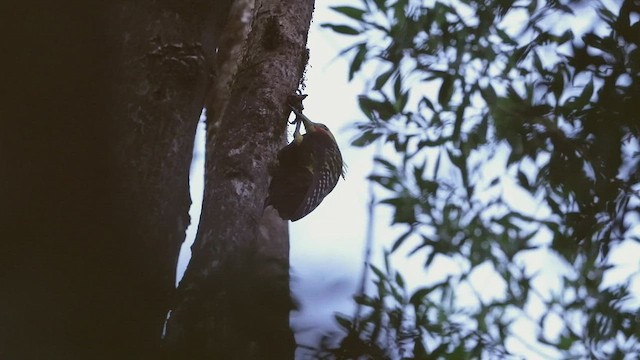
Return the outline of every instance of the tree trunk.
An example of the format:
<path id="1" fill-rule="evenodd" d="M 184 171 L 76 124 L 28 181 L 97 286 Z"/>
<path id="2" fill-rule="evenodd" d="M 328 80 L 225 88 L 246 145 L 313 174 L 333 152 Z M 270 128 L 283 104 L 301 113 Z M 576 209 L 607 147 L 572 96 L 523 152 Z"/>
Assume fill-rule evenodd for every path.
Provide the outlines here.
<path id="1" fill-rule="evenodd" d="M 313 1 L 257 0 L 245 50 L 238 66 L 238 70 L 231 85 L 228 101 L 220 101 L 223 92 L 214 90 L 214 96 L 208 103 L 217 105 L 209 110 L 207 126 L 206 180 L 202 215 L 197 237 L 192 249 L 192 259 L 178 290 L 178 296 L 167 327 L 167 343 L 177 358 L 202 359 L 291 359 L 296 346 L 288 322 L 292 303 L 289 292 L 287 224 L 271 210 L 263 211 L 269 180 L 269 168 L 276 158 L 277 151 L 283 146 L 288 114 L 287 97 L 297 89 L 308 59 L 306 40 L 313 9 Z M 225 89 L 224 85 L 213 89 Z"/>
<path id="2" fill-rule="evenodd" d="M 19 35 L 7 43 L 12 50 L 5 83 L 11 86 L 10 107 L 2 106 L 1 157 L 3 168 L 0 192 L 2 200 L 0 234 L 2 297 L 0 301 L 0 359 L 136 359 L 157 358 L 160 353 L 161 333 L 173 288 L 177 255 L 188 221 L 188 177 L 195 129 L 205 96 L 220 26 L 225 23 L 230 1 L 150 1 L 116 2 L 100 6 L 59 2 L 28 5 L 2 12 L 15 18 L 5 33 Z"/>
<path id="3" fill-rule="evenodd" d="M 113 11 L 109 38 L 113 39 L 118 72 L 113 94 L 114 144 L 112 156 L 116 165 L 116 173 L 123 175 L 123 181 L 113 183 L 115 193 L 121 206 L 119 222 L 128 231 L 121 249 L 127 257 L 121 257 L 118 266 L 122 276 L 118 280 L 124 291 L 122 306 L 126 308 L 123 318 L 129 317 L 126 329 L 117 330 L 146 356 L 159 349 L 163 326 L 173 292 L 177 257 L 188 223 L 189 193 L 188 182 L 195 130 L 203 105 L 216 47 L 216 38 L 220 24 L 214 14 L 224 14 L 230 1 L 218 1 L 216 9 L 212 1 L 148 1 L 122 2 Z"/>

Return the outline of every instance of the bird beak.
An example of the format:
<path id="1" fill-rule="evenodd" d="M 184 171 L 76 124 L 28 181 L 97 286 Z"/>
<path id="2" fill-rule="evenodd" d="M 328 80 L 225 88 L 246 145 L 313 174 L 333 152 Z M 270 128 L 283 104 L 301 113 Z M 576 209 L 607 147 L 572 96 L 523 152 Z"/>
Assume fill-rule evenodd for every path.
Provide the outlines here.
<path id="1" fill-rule="evenodd" d="M 301 112 L 297 109 L 291 106 L 290 105 L 291 110 L 296 114 L 297 119 L 300 119 L 303 123 L 307 132 L 312 132 L 316 131 L 316 124 L 307 117 Z"/>

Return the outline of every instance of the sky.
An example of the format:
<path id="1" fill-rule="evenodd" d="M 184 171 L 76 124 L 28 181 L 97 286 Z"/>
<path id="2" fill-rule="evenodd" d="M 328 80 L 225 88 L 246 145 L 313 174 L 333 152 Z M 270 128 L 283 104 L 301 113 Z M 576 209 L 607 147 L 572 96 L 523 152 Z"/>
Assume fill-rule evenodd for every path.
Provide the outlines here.
<path id="1" fill-rule="evenodd" d="M 309 36 L 310 62 L 306 74 L 306 87 L 305 114 L 314 121 L 326 124 L 335 135 L 347 166 L 346 180 L 341 179 L 336 187 L 317 209 L 299 221 L 290 223 L 291 266 L 292 292 L 302 307 L 291 314 L 291 324 L 299 344 L 316 345 L 321 335 L 339 329 L 333 317 L 336 312 L 353 315 L 355 310 L 352 296 L 357 292 L 363 267 L 367 220 L 367 205 L 371 196 L 366 178 L 372 173 L 375 145 L 364 149 L 348 146 L 357 133 L 353 126 L 354 122 L 363 119 L 356 101 L 358 95 L 364 91 L 366 85 L 360 80 L 347 83 L 348 63 L 346 59 L 338 57 L 338 53 L 352 42 L 346 37 L 336 35 L 329 30 L 320 28 L 320 23 L 341 21 L 329 10 L 329 6 L 346 4 L 346 0 L 318 0 Z M 406 250 L 393 256 L 393 263 L 404 275 L 410 288 L 444 279 L 447 274 L 459 271 L 458 264 L 444 260 L 430 269 L 440 269 L 426 274 L 423 270 L 423 256 L 406 257 Z M 559 257 L 546 249 L 530 252 L 524 260 L 532 273 L 538 271 L 537 282 L 550 290 L 560 287 L 559 276 L 569 271 Z M 204 123 L 200 122 L 198 129 L 190 182 L 193 202 L 190 214 L 192 219 L 199 219 L 203 185 Z M 403 230 L 390 227 L 391 211 L 383 207 L 376 207 L 374 230 L 373 263 L 380 264 L 382 260 L 382 248 L 388 248 Z M 623 279 L 638 268 L 637 256 L 640 252 L 640 245 L 629 243 L 612 251 L 611 258 L 623 266 L 606 280 L 612 283 Z M 489 297 L 504 286 L 491 269 L 482 267 L 473 273 L 473 282 L 481 289 L 495 289 L 482 295 Z M 510 350 L 528 359 L 552 359 L 558 357 L 544 349 L 534 352 L 525 344 L 516 342 L 509 344 Z M 187 265 L 196 228 L 193 223 L 187 232 L 178 265 L 179 278 Z M 532 213 L 542 211 L 528 197 L 514 186 L 505 190 L 511 193 L 509 197 L 528 204 Z M 535 341 L 535 330 L 529 322 L 522 321 L 515 326 L 527 341 Z M 534 302 L 529 310 L 539 314 L 544 308 Z M 640 281 L 634 278 L 633 285 L 636 294 L 640 294 Z"/>

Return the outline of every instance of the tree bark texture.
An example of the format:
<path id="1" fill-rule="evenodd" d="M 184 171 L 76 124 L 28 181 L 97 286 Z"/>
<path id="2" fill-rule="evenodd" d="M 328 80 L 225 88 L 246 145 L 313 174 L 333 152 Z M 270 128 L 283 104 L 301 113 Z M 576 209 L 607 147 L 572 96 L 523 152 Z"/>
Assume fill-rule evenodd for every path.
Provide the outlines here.
<path id="1" fill-rule="evenodd" d="M 5 82 L 12 87 L 11 109 L 3 106 L 0 155 L 2 165 L 0 243 L 2 294 L 0 302 L 0 359 L 137 359 L 158 358 L 163 324 L 173 291 L 176 260 L 188 221 L 188 176 L 195 130 L 205 97 L 216 46 L 216 37 L 225 21 L 231 1 L 145 1 L 94 4 L 59 2 L 24 5 L 3 13 L 17 19 L 5 33 L 19 36 L 10 42 L 12 63 Z"/>
<path id="2" fill-rule="evenodd" d="M 270 175 L 269 168 L 275 161 L 277 152 L 284 144 L 288 114 L 287 97 L 295 92 L 299 85 L 308 59 L 306 40 L 313 10 L 313 1 L 257 0 L 244 53 L 233 81 L 230 85 L 228 101 L 220 101 L 218 92 L 208 103 L 226 103 L 224 107 L 216 106 L 216 116 L 207 120 L 206 180 L 203 209 L 198 234 L 192 249 L 192 259 L 178 289 L 178 294 L 167 328 L 167 345 L 179 358 L 200 359 L 292 359 L 296 347 L 288 322 L 292 302 L 289 291 L 288 258 L 289 252 L 287 224 L 270 209 L 264 210 Z"/>

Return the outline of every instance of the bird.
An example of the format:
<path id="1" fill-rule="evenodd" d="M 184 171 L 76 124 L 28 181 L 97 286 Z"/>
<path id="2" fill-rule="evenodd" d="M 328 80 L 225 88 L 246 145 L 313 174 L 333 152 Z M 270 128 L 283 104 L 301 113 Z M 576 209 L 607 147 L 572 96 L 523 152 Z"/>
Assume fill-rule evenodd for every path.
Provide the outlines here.
<path id="1" fill-rule="evenodd" d="M 296 126 L 292 141 L 278 152 L 277 159 L 277 164 L 273 170 L 266 203 L 276 209 L 283 220 L 297 221 L 312 212 L 335 187 L 340 177 L 345 177 L 343 158 L 335 138 L 326 125 L 312 121 L 294 106 L 289 105 L 296 116 L 295 122 Z M 300 128 L 301 123 L 305 126 L 306 133 L 301 135 Z"/>

